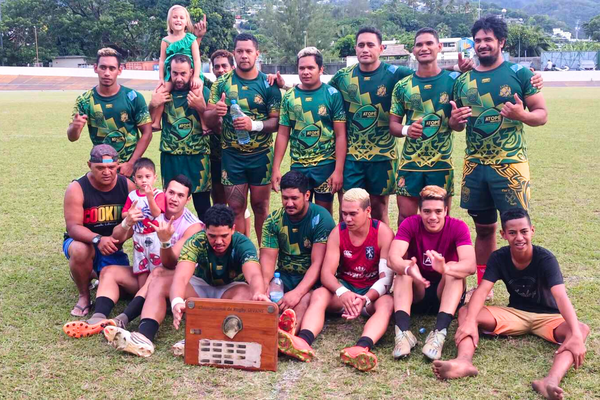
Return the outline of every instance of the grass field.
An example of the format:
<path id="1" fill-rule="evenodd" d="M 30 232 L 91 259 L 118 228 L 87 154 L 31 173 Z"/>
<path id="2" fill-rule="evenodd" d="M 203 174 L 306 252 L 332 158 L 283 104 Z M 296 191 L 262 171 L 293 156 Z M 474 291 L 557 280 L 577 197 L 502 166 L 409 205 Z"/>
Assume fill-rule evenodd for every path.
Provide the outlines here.
<path id="1" fill-rule="evenodd" d="M 532 380 L 543 376 L 550 367 L 555 346 L 534 337 L 482 339 L 474 361 L 480 372 L 479 377 L 449 382 L 439 382 L 434 378 L 429 364 L 420 355 L 420 344 L 408 360 L 392 360 L 393 336 L 392 326 L 374 350 L 381 363 L 371 374 L 363 374 L 341 364 L 338 359 L 339 351 L 359 338 L 363 321 L 348 323 L 336 318 L 328 320 L 324 333 L 313 343 L 318 356 L 312 364 L 304 364 L 281 357 L 278 373 L 254 373 L 187 366 L 170 354 L 170 346 L 183 337 L 183 332 L 175 331 L 168 316 L 157 337 L 155 356 L 145 359 L 118 353 L 99 336 L 78 340 L 68 338 L 61 330 L 78 296 L 61 249 L 64 226 L 62 207 L 64 191 L 69 182 L 85 173 L 90 141 L 85 135 L 77 143 L 70 143 L 64 134 L 77 92 L 0 92 L 0 189 L 0 356 L 0 398 L 225 398 L 229 399 L 298 398 L 404 398 L 409 399 L 538 398 L 529 385 Z M 586 360 L 580 371 L 570 371 L 563 383 L 568 399 L 600 398 L 600 277 L 600 190 L 600 142 L 593 119 L 600 108 L 600 88 L 561 89 L 548 87 L 544 92 L 549 106 L 550 116 L 547 126 L 527 130 L 532 176 L 532 217 L 537 230 L 534 242 L 552 250 L 560 262 L 570 296 L 580 319 L 592 327 Z M 454 358 L 453 334 L 457 326 L 454 321 L 442 358 Z M 464 147 L 463 135 L 457 134 L 454 162 L 460 166 Z M 423 326 L 431 330 L 434 318 L 413 318 L 413 333 Z M 497 287 L 494 304 L 505 305 L 507 300 L 505 288 Z M 156 134 L 147 155 L 157 161 L 159 138 Z M 472 224 L 456 201 L 452 214 Z M 391 219 L 396 220 L 397 208 L 392 199 Z M 271 210 L 280 204 L 279 198 L 273 194 Z M 114 312 L 118 314 L 125 306 L 121 301 Z M 417 335 L 422 345 L 425 335 Z M 137 320 L 129 328 L 137 328 Z"/>

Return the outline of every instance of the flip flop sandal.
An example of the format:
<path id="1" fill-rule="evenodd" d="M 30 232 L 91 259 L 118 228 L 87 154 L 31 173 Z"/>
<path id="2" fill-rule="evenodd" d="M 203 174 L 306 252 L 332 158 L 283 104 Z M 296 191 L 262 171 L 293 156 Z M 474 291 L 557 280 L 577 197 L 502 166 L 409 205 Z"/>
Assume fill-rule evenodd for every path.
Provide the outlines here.
<path id="1" fill-rule="evenodd" d="M 94 324 L 90 324 L 86 321 L 74 321 L 66 323 L 63 327 L 63 331 L 70 337 L 75 338 L 79 338 L 91 336 L 100 333 L 107 325 L 116 326 L 115 320 L 110 319 L 106 319 Z"/>

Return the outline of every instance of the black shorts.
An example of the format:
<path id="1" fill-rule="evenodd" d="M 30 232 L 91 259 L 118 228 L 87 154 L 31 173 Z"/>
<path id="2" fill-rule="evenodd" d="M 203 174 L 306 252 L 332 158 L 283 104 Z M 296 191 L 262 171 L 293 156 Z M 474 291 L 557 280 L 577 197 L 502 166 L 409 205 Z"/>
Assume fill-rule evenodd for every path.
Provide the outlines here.
<path id="1" fill-rule="evenodd" d="M 422 300 L 417 303 L 413 303 L 411 307 L 411 315 L 416 314 L 433 315 L 437 315 L 441 304 L 440 300 L 437 295 L 437 291 L 440 281 L 436 282 L 431 282 L 431 285 L 425 289 L 425 294 Z M 466 290 L 463 290 L 463 292 L 457 308 L 457 311 L 463 306 L 466 294 Z"/>

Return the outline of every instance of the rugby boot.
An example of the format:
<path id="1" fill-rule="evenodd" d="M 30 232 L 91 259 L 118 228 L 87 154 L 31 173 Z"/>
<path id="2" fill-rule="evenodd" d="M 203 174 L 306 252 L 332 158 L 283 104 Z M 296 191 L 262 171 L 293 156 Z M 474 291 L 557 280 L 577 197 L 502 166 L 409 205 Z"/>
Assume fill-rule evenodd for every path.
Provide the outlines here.
<path id="1" fill-rule="evenodd" d="M 445 328 L 441 330 L 435 330 L 430 332 L 425 341 L 422 351 L 425 356 L 432 360 L 439 360 L 441 357 L 443 346 L 447 335 L 447 331 Z"/>
<path id="2" fill-rule="evenodd" d="M 408 356 L 417 343 L 416 337 L 415 337 L 410 330 L 402 331 L 395 325 L 395 345 L 393 351 L 393 357 L 397 359 L 403 357 Z"/>
<path id="3" fill-rule="evenodd" d="M 302 361 L 309 362 L 314 358 L 315 354 L 313 349 L 306 341 L 299 337 L 293 335 L 281 329 L 278 329 L 278 349 L 282 353 Z"/>
<path id="4" fill-rule="evenodd" d="M 369 371 L 377 366 L 378 361 L 376 356 L 365 347 L 357 346 L 354 346 L 343 349 L 340 354 L 340 357 L 343 363 L 347 364 L 363 372 Z"/>

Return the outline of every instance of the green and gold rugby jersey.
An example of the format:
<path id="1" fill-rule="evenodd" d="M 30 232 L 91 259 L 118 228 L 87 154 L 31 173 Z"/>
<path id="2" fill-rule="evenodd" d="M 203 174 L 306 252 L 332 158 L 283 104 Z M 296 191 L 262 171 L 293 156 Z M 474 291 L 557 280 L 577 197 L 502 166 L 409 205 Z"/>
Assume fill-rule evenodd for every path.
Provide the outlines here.
<path id="1" fill-rule="evenodd" d="M 346 117 L 342 96 L 338 90 L 326 84 L 322 84 L 317 90 L 302 90 L 297 86 L 287 91 L 283 98 L 280 111 L 279 124 L 291 128 L 290 137 L 290 152 L 293 166 L 307 167 L 335 163 L 335 135 L 333 126 L 334 122 L 346 122 Z"/>
<path id="2" fill-rule="evenodd" d="M 259 72 L 257 78 L 250 80 L 245 80 L 239 77 L 234 69 L 220 78 L 212 86 L 209 103 L 216 104 L 221 98 L 222 93 L 226 94 L 226 104 L 231 107 L 231 100 L 236 100 L 243 112 L 254 121 L 263 121 L 268 119 L 271 113 L 279 113 L 282 95 L 279 87 L 269 85 L 266 74 Z M 238 143 L 231 116 L 229 112 L 223 119 L 222 138 L 221 137 L 222 149 L 242 153 L 260 153 L 268 151 L 273 142 L 272 133 L 264 132 L 250 132 L 250 143 L 243 145 Z"/>
<path id="3" fill-rule="evenodd" d="M 215 132 L 209 136 L 210 140 L 210 159 L 213 160 L 220 161 L 221 157 L 221 135 L 220 130 L 219 132 Z M 204 79 L 204 83 L 205 87 L 209 89 L 209 94 L 214 82 L 210 81 L 205 75 Z M 208 102 L 210 95 L 204 99 Z"/>
<path id="4" fill-rule="evenodd" d="M 189 90 L 179 91 L 173 90 L 171 93 L 173 101 L 165 103 L 162 118 L 162 128 L 160 146 L 160 151 L 176 155 L 186 155 L 209 154 L 210 150 L 210 136 L 203 135 L 200 117 L 197 111 L 188 106 L 187 98 Z M 210 94 L 209 89 L 204 86 L 203 93 L 205 100 Z"/>
<path id="5" fill-rule="evenodd" d="M 244 281 L 242 270 L 242 266 L 248 262 L 254 262 L 258 264 L 257 267 L 260 268 L 257 252 L 253 243 L 245 236 L 237 232 L 233 232 L 231 242 L 225 254 L 221 256 L 217 256 L 210 245 L 205 231 L 200 231 L 189 238 L 185 243 L 180 252 L 179 261 L 189 261 L 197 264 L 194 273 L 194 275 L 202 279 L 212 286 L 220 286 L 228 284 L 234 281 Z"/>
<path id="6" fill-rule="evenodd" d="M 119 153 L 119 161 L 125 162 L 130 159 L 135 149 L 140 136 L 138 127 L 152 122 L 145 99 L 141 93 L 121 85 L 119 92 L 112 96 L 106 97 L 99 95 L 95 87 L 77 97 L 72 114 L 71 121 L 72 123 L 76 114 L 87 115 L 87 123 L 90 137 L 93 145 L 109 144 Z"/>
<path id="7" fill-rule="evenodd" d="M 362 72 L 357 64 L 339 70 L 328 83 L 342 93 L 348 124 L 347 128 L 348 146 L 347 160 L 355 161 L 385 161 L 398 159 L 398 154 L 395 137 L 390 134 L 389 127 L 389 113 L 393 88 L 397 82 L 415 71 L 403 66 L 396 66 L 381 62 L 380 66 L 373 72 Z"/>
<path id="8" fill-rule="evenodd" d="M 278 257 L 277 269 L 296 274 L 305 274 L 311 264 L 311 258 L 312 246 L 316 243 L 326 243 L 329 235 L 336 225 L 327 209 L 313 203 L 309 203 L 309 209 L 303 219 L 299 221 L 291 221 L 284 208 L 272 212 L 267 218 L 262 229 L 262 248 L 270 248 L 279 250 Z"/>
<path id="9" fill-rule="evenodd" d="M 491 164 L 518 163 L 527 161 L 527 152 L 523 126 L 522 122 L 505 118 L 500 114 L 505 102 L 515 103 L 514 96 L 516 92 L 526 105 L 526 97 L 539 93 L 539 90 L 532 86 L 530 81 L 533 74 L 529 69 L 518 64 L 504 62 L 493 70 L 480 72 L 475 70 L 469 71 L 457 78 L 454 88 L 453 97 L 458 107 L 469 106 L 472 110 L 472 114 L 467 123 L 466 150 L 466 160 L 480 164 Z"/>
<path id="10" fill-rule="evenodd" d="M 405 125 L 409 125 L 423 117 L 423 135 L 417 139 L 406 137 L 402 151 L 399 169 L 409 171 L 428 171 L 452 169 L 453 134 L 448 124 L 452 107 L 450 102 L 455 81 L 460 73 L 443 70 L 437 76 L 422 78 L 414 74 L 405 78 L 396 84 L 394 88 L 390 113 L 402 119 L 406 115 Z"/>

